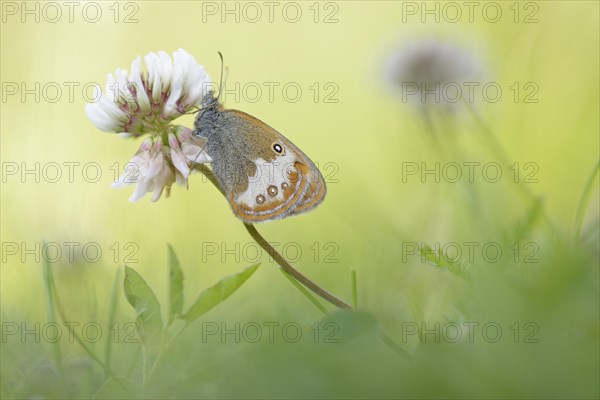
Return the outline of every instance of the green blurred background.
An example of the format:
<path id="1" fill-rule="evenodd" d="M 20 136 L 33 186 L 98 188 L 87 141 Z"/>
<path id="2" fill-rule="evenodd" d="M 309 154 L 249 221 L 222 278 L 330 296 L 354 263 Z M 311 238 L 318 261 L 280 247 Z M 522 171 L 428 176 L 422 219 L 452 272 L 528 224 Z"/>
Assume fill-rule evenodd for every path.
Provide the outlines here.
<path id="1" fill-rule="evenodd" d="M 225 94 L 226 107 L 244 110 L 275 127 L 318 163 L 328 180 L 327 201 L 307 215 L 257 226 L 268 240 L 302 249 L 295 266 L 341 298 L 352 299 L 350 269 L 357 270 L 359 313 L 330 315 L 339 327 L 339 343 L 263 343 L 201 342 L 199 322 L 173 343 L 145 397 L 567 397 L 598 398 L 598 187 L 595 179 L 579 242 L 574 242 L 574 222 L 582 191 L 599 157 L 599 4 L 590 1 L 498 2 L 504 14 L 498 23 L 487 22 L 477 10 L 471 23 L 465 14 L 458 23 L 406 14 L 406 3 L 389 1 L 295 2 L 303 14 L 297 23 L 287 22 L 280 11 L 290 3 L 277 3 L 271 23 L 261 1 L 262 18 L 256 24 L 244 19 L 245 3 L 237 3 L 241 13 L 239 23 L 232 14 L 221 20 L 221 7 L 234 9 L 236 2 L 146 1 L 125 3 L 97 2 L 103 14 L 97 23 L 85 22 L 79 5 L 69 23 L 67 6 L 59 2 L 63 16 L 57 23 L 10 11 L 23 3 L 2 2 L 1 69 L 2 242 L 1 301 L 3 322 L 46 323 L 47 313 L 41 262 L 6 253 L 6 243 L 26 244 L 29 249 L 42 242 L 96 244 L 103 250 L 101 259 L 94 263 L 63 258 L 53 266 L 58 293 L 69 320 L 106 322 L 115 272 L 126 263 L 138 270 L 162 301 L 167 298 L 167 242 L 175 248 L 184 269 L 188 305 L 201 289 L 253 262 L 221 251 L 250 245 L 254 243 L 218 192 L 199 175 L 191 177 L 189 190 L 174 185 L 170 198 L 151 203 L 147 197 L 135 204 L 127 202 L 132 189 L 112 190 L 109 186 L 140 144 L 98 131 L 84 114 L 86 83 L 97 82 L 104 88 L 106 75 L 151 51 L 185 49 L 218 81 L 220 65 L 217 51 L 224 53 L 228 89 L 255 81 L 264 91 L 258 102 Z M 538 184 L 513 184 L 508 167 L 501 182 L 450 183 L 402 179 L 402 162 L 497 161 L 485 133 L 465 108 L 437 123 L 443 137 L 431 138 L 417 110 L 394 96 L 384 82 L 385 61 L 406 41 L 422 37 L 453 41 L 471 49 L 485 64 L 486 81 L 498 82 L 505 92 L 498 103 L 477 103 L 478 113 L 505 150 L 510 163 L 536 162 Z M 12 338 L 2 343 L 2 397 L 90 397 L 103 385 L 102 372 L 76 343 L 61 342 L 63 357 L 74 378 L 61 388 L 53 368 L 53 344 Z M 263 254 L 261 268 L 238 292 L 203 318 L 213 322 L 293 321 L 308 327 L 323 317 L 277 270 L 276 265 Z M 404 253 L 403 243 L 468 242 L 537 243 L 539 263 L 527 264 L 507 257 L 497 264 L 477 258 L 469 264 L 468 278 Z M 503 340 L 495 344 L 476 338 L 475 343 L 402 340 L 406 321 L 431 324 L 453 321 L 497 321 L 504 330 Z M 135 344 L 117 343 L 114 363 L 120 374 L 139 382 L 140 370 Z M 32 175 L 7 175 L 7 168 L 60 163 L 63 176 L 56 184 Z M 513 343 L 510 324 L 536 322 L 539 343 Z M 508 86 L 533 82 L 539 86 L 538 103 L 514 102 Z M 21 83 L 28 89 L 57 82 L 63 95 L 54 103 L 54 91 L 21 97 Z M 303 89 L 298 102 L 286 101 L 280 88 L 293 81 Z M 101 175 L 96 183 L 82 177 L 83 166 L 92 162 L 100 165 Z M 380 339 L 380 329 L 413 358 L 410 363 Z M 132 321 L 134 313 L 120 294 L 117 320 Z M 522 23 L 529 3 L 537 5 L 537 23 Z M 264 82 L 279 82 L 270 102 Z M 542 212 L 523 190 L 543 198 Z M 201 253 L 213 243 L 221 247 L 217 256 Z M 77 162 L 71 183 L 64 162 Z M 183 117 L 177 122 L 191 127 L 192 115 Z M 12 82 L 19 86 L 18 94 L 8 94 Z M 205 13 L 213 5 L 220 11 L 216 16 Z M 514 3 L 520 11 L 519 22 L 514 22 Z M 93 348 L 102 354 L 105 338 Z M 314 83 L 319 83 L 319 100 L 315 101 Z M 332 103 L 324 100 L 337 87 Z M 123 23 L 128 14 L 138 22 Z M 67 85 L 74 85 L 72 100 Z"/>

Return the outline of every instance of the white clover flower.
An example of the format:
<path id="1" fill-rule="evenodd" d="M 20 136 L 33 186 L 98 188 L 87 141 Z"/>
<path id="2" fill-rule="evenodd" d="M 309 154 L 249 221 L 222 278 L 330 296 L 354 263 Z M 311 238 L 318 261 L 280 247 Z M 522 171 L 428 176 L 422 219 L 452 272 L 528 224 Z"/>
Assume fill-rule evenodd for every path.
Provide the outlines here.
<path id="1" fill-rule="evenodd" d="M 187 186 L 189 176 L 195 163 L 205 163 L 213 161 L 203 149 L 207 138 L 196 137 L 189 128 L 172 124 L 173 120 L 200 105 L 204 96 L 212 90 L 212 83 L 203 66 L 198 64 L 194 58 L 182 48 L 173 53 L 173 61 L 165 52 L 149 53 L 144 57 L 146 70 L 142 72 L 142 62 L 139 56 L 132 62 L 130 75 L 125 70 L 117 69 L 114 76 L 109 73 L 105 90 L 98 102 L 86 104 L 86 113 L 94 125 L 102 131 L 118 133 L 127 137 L 149 136 L 144 140 L 123 174 L 112 186 L 119 188 L 135 183 L 137 184 L 130 201 L 134 202 L 140 199 L 147 193 L 152 192 L 152 201 L 158 201 L 166 187 L 168 196 L 172 184 L 176 181 Z"/>
<path id="2" fill-rule="evenodd" d="M 168 166 L 163 152 L 161 140 L 154 142 L 152 138 L 146 138 L 126 168 L 126 172 L 112 185 L 115 188 L 121 188 L 129 184 L 138 183 L 129 201 L 135 202 L 140 199 L 148 192 L 153 192 L 152 201 L 155 201 L 159 199 L 165 187 L 170 187 L 175 180 L 175 175 Z"/>
<path id="3" fill-rule="evenodd" d="M 419 107 L 436 104 L 451 110 L 458 103 L 465 98 L 469 89 L 468 85 L 477 84 L 481 74 L 481 64 L 477 57 L 466 49 L 450 42 L 430 39 L 423 39 L 413 41 L 407 44 L 391 56 L 387 65 L 386 78 L 388 85 L 394 92 L 402 96 L 402 101 L 415 104 Z"/>
<path id="4" fill-rule="evenodd" d="M 167 134 L 168 145 L 164 145 L 161 137 L 147 137 L 142 143 L 138 151 L 125 167 L 125 171 L 117 181 L 112 184 L 112 188 L 119 189 L 132 184 L 138 184 L 129 200 L 133 202 L 143 198 L 145 194 L 152 192 L 152 202 L 158 201 L 166 187 L 168 196 L 171 187 L 174 182 L 187 186 L 189 176 L 193 168 L 193 163 L 207 163 L 213 161 L 203 149 L 206 142 L 206 138 L 193 135 L 191 129 L 181 126 L 173 126 Z"/>
<path id="5" fill-rule="evenodd" d="M 114 76 L 109 73 L 105 90 L 98 102 L 86 104 L 86 113 L 96 127 L 103 131 L 121 133 L 137 136 L 147 133 L 162 133 L 171 121 L 200 104 L 203 97 L 210 89 L 212 83 L 203 66 L 198 64 L 194 58 L 182 48 L 173 53 L 173 60 L 164 52 L 150 53 L 145 56 L 146 72 L 142 72 L 142 62 L 139 56 L 132 62 L 130 75 L 125 70 L 117 69 Z"/>

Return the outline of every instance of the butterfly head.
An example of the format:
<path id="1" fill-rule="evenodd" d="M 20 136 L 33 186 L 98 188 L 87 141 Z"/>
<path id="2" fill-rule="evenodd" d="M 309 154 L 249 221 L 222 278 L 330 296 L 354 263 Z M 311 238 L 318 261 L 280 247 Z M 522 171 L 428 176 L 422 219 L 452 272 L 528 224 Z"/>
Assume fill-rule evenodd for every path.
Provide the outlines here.
<path id="1" fill-rule="evenodd" d="M 194 134 L 202 136 L 201 130 L 206 130 L 207 127 L 214 126 L 217 122 L 218 117 L 219 113 L 223 111 L 223 105 L 219 102 L 218 97 L 214 96 L 214 92 L 210 90 L 204 97 L 202 101 L 202 107 L 196 115 L 194 125 Z"/>

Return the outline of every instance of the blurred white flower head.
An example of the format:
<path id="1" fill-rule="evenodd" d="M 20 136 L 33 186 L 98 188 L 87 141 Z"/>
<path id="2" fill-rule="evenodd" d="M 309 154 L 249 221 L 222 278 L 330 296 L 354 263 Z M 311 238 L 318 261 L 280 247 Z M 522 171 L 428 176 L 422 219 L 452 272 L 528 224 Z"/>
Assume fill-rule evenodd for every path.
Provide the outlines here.
<path id="1" fill-rule="evenodd" d="M 207 138 L 193 136 L 191 129 L 171 124 L 173 120 L 201 105 L 202 100 L 212 89 L 212 83 L 203 66 L 198 64 L 194 58 L 182 48 L 173 53 L 172 59 L 165 52 L 149 53 L 145 56 L 145 71 L 142 70 L 142 62 L 139 56 L 133 61 L 129 75 L 126 70 L 117 69 L 114 76 L 109 73 L 105 90 L 97 102 L 86 104 L 86 113 L 94 125 L 102 131 L 118 133 L 126 137 L 137 137 L 148 134 L 137 152 L 126 167 L 125 172 L 112 187 L 119 188 L 136 183 L 136 188 L 129 201 L 135 202 L 140 199 L 147 193 L 152 192 L 152 201 L 158 201 L 166 187 L 167 196 L 174 181 L 187 186 L 188 178 L 195 163 L 204 163 L 213 161 L 203 150 Z"/>
<path id="2" fill-rule="evenodd" d="M 386 70 L 386 81 L 391 90 L 401 96 L 403 102 L 414 104 L 420 107 L 428 105 L 438 105 L 450 110 L 463 99 L 467 98 L 470 85 L 477 85 L 481 77 L 482 67 L 479 59 L 469 50 L 453 43 L 434 39 L 421 39 L 409 42 L 393 54 L 389 59 Z"/>

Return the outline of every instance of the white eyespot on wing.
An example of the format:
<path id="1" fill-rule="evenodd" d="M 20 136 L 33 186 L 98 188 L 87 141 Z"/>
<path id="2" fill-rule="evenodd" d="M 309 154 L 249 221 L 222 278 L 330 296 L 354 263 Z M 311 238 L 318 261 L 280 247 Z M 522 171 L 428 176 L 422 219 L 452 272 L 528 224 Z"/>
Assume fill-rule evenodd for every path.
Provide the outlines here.
<path id="1" fill-rule="evenodd" d="M 249 182 L 247 190 L 235 197 L 235 202 L 245 204 L 250 207 L 256 206 L 258 196 L 263 196 L 265 200 L 261 203 L 267 203 L 273 201 L 282 202 L 284 199 L 284 191 L 281 184 L 290 182 L 286 172 L 295 170 L 294 163 L 298 157 L 288 150 L 283 156 L 278 156 L 274 161 L 267 161 L 261 158 L 254 161 L 256 168 L 256 172 L 254 176 L 248 178 Z"/>

